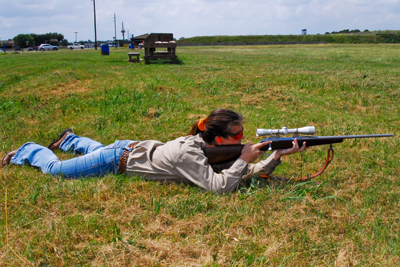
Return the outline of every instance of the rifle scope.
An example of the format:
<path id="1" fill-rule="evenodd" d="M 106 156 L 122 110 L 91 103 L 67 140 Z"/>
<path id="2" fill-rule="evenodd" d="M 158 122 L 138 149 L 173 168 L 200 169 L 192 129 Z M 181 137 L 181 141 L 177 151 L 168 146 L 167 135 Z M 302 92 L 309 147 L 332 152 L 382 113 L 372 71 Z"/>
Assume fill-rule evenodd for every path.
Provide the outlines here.
<path id="1" fill-rule="evenodd" d="M 306 127 L 290 129 L 286 128 L 288 127 L 284 127 L 281 129 L 257 129 L 256 134 L 257 136 L 274 135 L 281 135 L 279 134 L 285 135 L 289 134 L 300 135 L 298 134 L 305 135 L 314 135 L 315 133 L 315 127 L 313 126 L 306 126 Z"/>

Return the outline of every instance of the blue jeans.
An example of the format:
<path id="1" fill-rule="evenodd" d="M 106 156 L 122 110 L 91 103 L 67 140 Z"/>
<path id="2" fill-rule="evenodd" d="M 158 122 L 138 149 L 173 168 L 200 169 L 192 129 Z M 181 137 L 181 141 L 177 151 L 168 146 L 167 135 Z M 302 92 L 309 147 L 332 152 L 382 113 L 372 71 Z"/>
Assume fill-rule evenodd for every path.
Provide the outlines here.
<path id="1" fill-rule="evenodd" d="M 64 139 L 59 148 L 63 151 L 75 154 L 83 154 L 83 156 L 63 161 L 60 160 L 50 149 L 31 142 L 24 144 L 11 159 L 11 163 L 21 165 L 26 164 L 40 168 L 45 174 L 60 175 L 66 178 L 76 179 L 85 177 L 96 176 L 102 176 L 108 174 L 118 174 L 119 170 L 119 164 L 120 158 L 124 150 L 132 151 L 127 145 L 137 141 L 126 140 L 120 141 L 116 141 L 112 144 L 105 146 L 98 142 L 86 137 L 81 137 L 71 133 Z"/>

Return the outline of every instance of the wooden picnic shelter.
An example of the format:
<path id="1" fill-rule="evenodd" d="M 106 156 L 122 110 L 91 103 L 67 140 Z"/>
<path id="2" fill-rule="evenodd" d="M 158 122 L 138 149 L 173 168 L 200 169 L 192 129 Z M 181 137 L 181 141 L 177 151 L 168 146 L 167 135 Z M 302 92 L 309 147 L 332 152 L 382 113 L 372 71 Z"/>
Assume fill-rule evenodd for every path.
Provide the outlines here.
<path id="1" fill-rule="evenodd" d="M 149 65 L 149 60 L 164 59 L 170 59 L 174 63 L 177 57 L 176 54 L 176 43 L 173 39 L 173 33 L 152 33 L 145 39 L 144 44 L 145 53 L 144 55 L 145 63 Z"/>

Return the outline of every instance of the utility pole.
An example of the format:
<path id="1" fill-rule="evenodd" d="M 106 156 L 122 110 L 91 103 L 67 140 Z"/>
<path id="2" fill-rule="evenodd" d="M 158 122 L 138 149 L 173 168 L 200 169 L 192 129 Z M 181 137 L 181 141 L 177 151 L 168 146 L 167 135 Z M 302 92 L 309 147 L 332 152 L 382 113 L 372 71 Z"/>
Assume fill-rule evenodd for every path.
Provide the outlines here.
<path id="1" fill-rule="evenodd" d="M 96 23 L 96 13 L 95 4 L 95 0 L 93 0 L 94 17 L 94 25 L 95 41 L 95 50 L 97 50 L 97 38 Z"/>
<path id="2" fill-rule="evenodd" d="M 115 34 L 115 38 L 114 36 L 115 43 L 117 43 L 116 34 L 116 16 L 114 13 L 114 20 Z"/>
<path id="3" fill-rule="evenodd" d="M 77 43 L 77 36 L 78 32 L 75 32 L 75 43 Z"/>

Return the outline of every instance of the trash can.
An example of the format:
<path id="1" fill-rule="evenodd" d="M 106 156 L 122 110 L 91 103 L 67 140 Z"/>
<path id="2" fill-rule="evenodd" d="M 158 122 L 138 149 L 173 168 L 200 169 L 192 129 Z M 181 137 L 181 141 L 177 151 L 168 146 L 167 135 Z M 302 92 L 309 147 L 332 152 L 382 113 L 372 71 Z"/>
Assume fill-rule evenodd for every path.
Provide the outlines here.
<path id="1" fill-rule="evenodd" d="M 109 55 L 109 44 L 102 44 L 101 47 L 101 55 Z"/>

